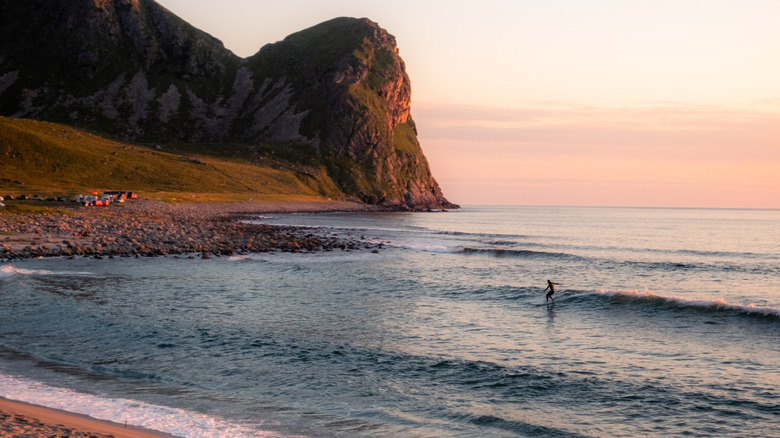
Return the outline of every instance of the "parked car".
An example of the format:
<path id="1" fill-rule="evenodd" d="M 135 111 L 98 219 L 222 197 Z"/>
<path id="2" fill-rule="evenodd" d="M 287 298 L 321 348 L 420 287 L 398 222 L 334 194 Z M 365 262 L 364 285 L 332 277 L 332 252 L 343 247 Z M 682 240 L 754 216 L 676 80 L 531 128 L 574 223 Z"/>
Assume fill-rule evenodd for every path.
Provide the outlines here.
<path id="1" fill-rule="evenodd" d="M 32 200 L 39 201 L 43 201 L 44 199 L 38 195 L 33 195 L 32 198 Z"/>
<path id="2" fill-rule="evenodd" d="M 29 200 L 30 198 L 26 195 L 21 195 L 16 198 L 19 200 Z"/>
<path id="3" fill-rule="evenodd" d="M 0 202 L 0 208 L 5 207 L 5 204 L 2 202 Z"/>
<path id="4" fill-rule="evenodd" d="M 5 195 L 4 198 L 4 200 L 13 200 L 14 198 L 14 196 L 12 195 Z"/>
<path id="5" fill-rule="evenodd" d="M 58 202 L 66 202 L 66 198 L 64 197 L 57 197 L 56 200 Z"/>
<path id="6" fill-rule="evenodd" d="M 78 195 L 76 199 L 75 198 L 75 202 L 85 206 L 88 206 L 92 204 L 92 202 L 96 200 L 96 196 L 92 195 Z"/>
<path id="7" fill-rule="evenodd" d="M 84 206 L 105 206 L 109 205 L 109 201 L 105 201 L 101 199 L 96 195 L 80 195 L 76 198 L 75 202 L 79 203 Z"/>

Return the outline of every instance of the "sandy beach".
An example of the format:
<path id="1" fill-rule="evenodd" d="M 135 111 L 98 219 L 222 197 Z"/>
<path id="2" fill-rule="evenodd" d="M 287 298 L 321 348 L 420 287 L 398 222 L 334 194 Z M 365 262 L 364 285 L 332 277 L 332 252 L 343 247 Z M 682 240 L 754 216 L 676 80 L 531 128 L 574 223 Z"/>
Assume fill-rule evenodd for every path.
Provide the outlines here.
<path id="1" fill-rule="evenodd" d="M 5 437 L 23 438 L 54 437 L 58 438 L 73 437 L 106 438 L 110 437 L 119 438 L 149 438 L 172 437 L 172 435 L 141 428 L 135 426 L 118 424 L 64 411 L 37 406 L 21 402 L 0 398 L 0 436 Z"/>
<path id="2" fill-rule="evenodd" d="M 341 211 L 368 211 L 375 207 L 357 203 L 337 201 L 300 203 L 292 202 L 200 203 L 172 204 L 158 201 L 133 200 L 119 206 L 77 208 L 66 214 L 0 214 L 0 259 L 18 259 L 59 256 L 130 257 L 198 254 L 202 257 L 276 251 L 306 251 L 368 248 L 360 242 L 343 242 L 311 234 L 307 230 L 291 227 L 276 227 L 245 223 L 240 220 L 270 213 Z"/>

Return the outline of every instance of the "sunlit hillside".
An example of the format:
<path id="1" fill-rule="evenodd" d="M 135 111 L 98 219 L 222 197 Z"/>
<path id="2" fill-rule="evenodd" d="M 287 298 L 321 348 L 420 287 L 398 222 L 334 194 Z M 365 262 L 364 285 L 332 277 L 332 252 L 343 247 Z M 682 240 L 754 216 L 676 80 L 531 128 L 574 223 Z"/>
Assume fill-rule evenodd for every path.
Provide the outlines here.
<path id="1" fill-rule="evenodd" d="M 296 200 L 344 197 L 320 166 L 297 157 L 294 149 L 275 145 L 256 146 L 221 144 L 197 145 L 136 145 L 121 143 L 54 123 L 0 117 L 0 193 L 13 195 L 70 196 L 78 193 L 105 190 L 133 190 L 149 197 L 180 198 L 208 200 L 276 200 L 283 199 Z"/>

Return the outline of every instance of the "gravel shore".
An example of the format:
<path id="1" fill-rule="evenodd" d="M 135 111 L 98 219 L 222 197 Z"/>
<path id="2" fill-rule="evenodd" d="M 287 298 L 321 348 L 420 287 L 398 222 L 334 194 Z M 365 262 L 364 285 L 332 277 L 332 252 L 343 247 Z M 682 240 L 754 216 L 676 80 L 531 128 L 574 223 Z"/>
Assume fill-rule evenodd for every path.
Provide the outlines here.
<path id="1" fill-rule="evenodd" d="M 257 202 L 226 204 L 199 204 L 193 203 L 171 204 L 157 201 L 131 200 L 120 206 L 79 208 L 68 214 L 0 214 L 0 259 L 16 259 L 59 256 L 126 257 L 181 255 L 204 257 L 278 251 L 292 252 L 343 249 L 372 249 L 372 245 L 358 241 L 343 241 L 324 236 L 317 236 L 304 228 L 249 224 L 242 221 L 255 215 L 280 212 L 363 211 L 371 211 L 372 207 L 361 204 L 341 202 L 305 203 L 273 203 Z"/>

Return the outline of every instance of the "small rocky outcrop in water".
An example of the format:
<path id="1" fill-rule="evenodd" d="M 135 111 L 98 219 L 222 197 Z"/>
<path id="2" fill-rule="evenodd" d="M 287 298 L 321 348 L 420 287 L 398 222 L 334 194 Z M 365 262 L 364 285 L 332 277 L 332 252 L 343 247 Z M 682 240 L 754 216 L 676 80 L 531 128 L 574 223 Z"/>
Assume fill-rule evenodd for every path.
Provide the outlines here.
<path id="1" fill-rule="evenodd" d="M 410 109 L 411 86 L 393 36 L 368 19 L 338 18 L 292 35 L 277 43 L 265 46 L 256 54 L 243 60 L 225 48 L 219 40 L 193 27 L 152 0 L 53 0 L 45 2 L 0 0 L 0 115 L 59 122 L 129 141 L 192 143 L 283 143 L 327 167 L 329 175 L 346 194 L 368 203 L 417 209 L 456 207 L 444 198 L 420 147 Z"/>

